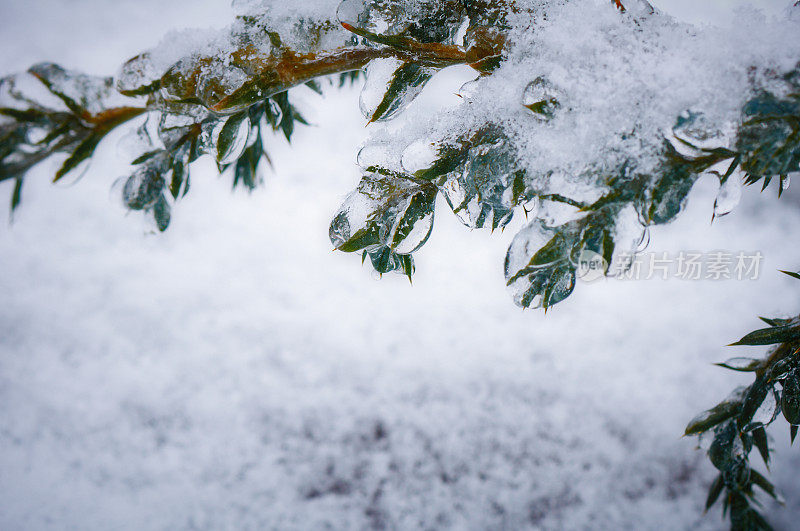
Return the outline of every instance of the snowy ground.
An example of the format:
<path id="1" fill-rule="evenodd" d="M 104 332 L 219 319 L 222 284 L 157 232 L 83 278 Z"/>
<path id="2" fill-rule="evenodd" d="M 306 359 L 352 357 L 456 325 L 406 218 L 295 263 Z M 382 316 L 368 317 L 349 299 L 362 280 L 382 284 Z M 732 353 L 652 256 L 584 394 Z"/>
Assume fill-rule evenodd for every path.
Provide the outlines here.
<path id="1" fill-rule="evenodd" d="M 702 505 L 713 470 L 691 440 L 679 438 L 687 421 L 747 379 L 709 365 L 736 354 L 722 346 L 759 326 L 755 316 L 798 312 L 797 285 L 775 269 L 800 267 L 796 228 L 800 222 L 800 194 L 780 201 L 747 189 L 742 207 L 709 226 L 715 185 L 702 180 L 679 222 L 653 232 L 651 250 L 761 250 L 767 259 L 759 282 L 612 281 L 580 286 L 574 297 L 547 314 L 516 309 L 503 289 L 502 259 L 515 227 L 501 235 L 467 231 L 442 207 L 432 239 L 418 257 L 414 287 L 398 276 L 376 281 L 355 257 L 331 252 L 326 228 L 342 197 L 359 179 L 353 156 L 367 132 L 357 111 L 357 90 L 344 90 L 321 98 L 305 93 L 307 114 L 318 125 L 300 130 L 291 150 L 278 139 L 272 152 L 277 170 L 256 194 L 229 193 L 229 182 L 205 166 L 194 174 L 193 190 L 165 236 L 147 235 L 137 214 L 126 216 L 108 190 L 125 169 L 111 140 L 84 180 L 68 188 L 47 184 L 54 168 L 42 166 L 31 174 L 17 223 L 0 230 L 0 530 L 59 529 L 716 529 L 724 527 L 717 509 L 703 518 Z M 228 2 L 157 1 L 7 0 L 0 7 L 0 72 L 13 72 L 45 58 L 97 73 L 112 73 L 121 60 L 154 43 L 171 27 L 227 23 Z M 800 520 L 799 454 L 787 446 L 788 429 L 775 425 L 777 453 L 772 475 L 790 500 L 774 523 L 781 530 Z M 444 93 L 458 87 L 457 71 L 430 89 Z"/>

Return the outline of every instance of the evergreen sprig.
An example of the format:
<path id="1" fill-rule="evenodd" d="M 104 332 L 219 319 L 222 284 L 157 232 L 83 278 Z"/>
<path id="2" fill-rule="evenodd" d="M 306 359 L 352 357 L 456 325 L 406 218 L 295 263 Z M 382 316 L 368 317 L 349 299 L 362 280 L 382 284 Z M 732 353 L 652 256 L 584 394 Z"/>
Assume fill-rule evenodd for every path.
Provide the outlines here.
<path id="1" fill-rule="evenodd" d="M 783 504 L 783 500 L 773 484 L 750 465 L 749 455 L 753 447 L 757 449 L 765 465 L 769 468 L 771 452 L 767 429 L 781 414 L 788 423 L 790 440 L 794 443 L 800 423 L 800 316 L 792 319 L 761 317 L 768 327 L 751 332 L 730 346 L 772 346 L 765 358 L 736 357 L 716 365 L 735 371 L 753 373 L 754 381 L 750 386 L 738 388 L 726 400 L 699 415 L 686 426 L 685 434 L 712 438 L 707 457 L 720 472 L 710 487 L 705 510 L 709 510 L 722 496 L 723 516 L 729 516 L 733 530 L 767 530 L 772 528 L 759 510 L 758 490 Z M 800 274 L 787 272 L 792 277 L 800 279 Z"/>

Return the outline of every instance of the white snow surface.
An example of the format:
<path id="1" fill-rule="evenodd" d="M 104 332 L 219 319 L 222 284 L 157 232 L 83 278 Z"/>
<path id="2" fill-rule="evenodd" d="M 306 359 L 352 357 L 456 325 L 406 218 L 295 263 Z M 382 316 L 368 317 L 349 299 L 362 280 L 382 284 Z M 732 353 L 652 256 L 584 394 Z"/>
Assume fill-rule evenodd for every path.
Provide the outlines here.
<path id="1" fill-rule="evenodd" d="M 750 187 L 735 212 L 709 225 L 717 186 L 711 177 L 702 178 L 678 222 L 652 231 L 651 251 L 704 250 L 761 251 L 767 257 L 759 281 L 611 281 L 580 285 L 572 297 L 547 313 L 518 310 L 503 289 L 502 258 L 522 219 L 500 234 L 465 230 L 441 202 L 431 242 L 418 254 L 414 285 L 394 274 L 377 281 L 355 256 L 331 252 L 326 230 L 331 217 L 360 176 L 354 157 L 370 131 L 358 110 L 358 89 L 329 91 L 323 99 L 304 89 L 296 94 L 313 126 L 299 129 L 293 147 L 275 137 L 271 154 L 276 166 L 256 193 L 230 192 L 230 177 L 218 177 L 208 161 L 195 165 L 190 196 L 176 208 L 173 225 L 165 235 L 147 235 L 138 214 L 126 215 L 109 189 L 114 180 L 130 170 L 115 149 L 120 135 L 107 140 L 84 179 L 69 187 L 49 185 L 55 166 L 44 164 L 30 173 L 15 224 L 0 230 L 0 529 L 157 529 L 724 529 L 718 507 L 702 516 L 707 487 L 716 472 L 692 440 L 679 438 L 687 421 L 749 378 L 710 365 L 735 355 L 760 355 L 764 350 L 722 347 L 759 326 L 756 316 L 798 313 L 797 283 L 775 270 L 800 268 L 796 229 L 800 221 L 800 196 L 794 188 L 781 200 Z M 112 74 L 123 60 L 156 43 L 167 30 L 189 26 L 225 27 L 232 13 L 225 1 L 8 0 L 0 8 L 0 72 L 12 73 L 44 59 L 93 73 Z M 788 499 L 787 508 L 767 507 L 777 530 L 800 520 L 799 454 L 788 446 L 788 430 L 780 419 L 771 430 L 777 450 L 771 475 Z M 456 97 L 463 71 L 436 77 L 406 113 L 427 113 Z M 705 6 L 698 15 L 690 2 L 663 3 L 660 8 L 709 20 L 729 12 Z M 11 187 L 3 182 L 0 195 L 10 197 Z M 2 201 L 0 218 L 8 218 L 7 201 Z"/>

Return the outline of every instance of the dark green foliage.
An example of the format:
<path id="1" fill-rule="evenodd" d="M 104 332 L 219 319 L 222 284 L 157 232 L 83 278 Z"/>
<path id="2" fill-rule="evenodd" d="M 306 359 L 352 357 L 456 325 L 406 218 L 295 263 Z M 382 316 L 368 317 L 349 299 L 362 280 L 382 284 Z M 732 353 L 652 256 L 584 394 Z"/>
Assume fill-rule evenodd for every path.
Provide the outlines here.
<path id="1" fill-rule="evenodd" d="M 165 196 L 161 194 L 153 206 L 153 214 L 157 229 L 161 232 L 163 232 L 168 228 L 171 218 L 171 208 Z"/>
<path id="2" fill-rule="evenodd" d="M 409 256 L 426 242 L 432 230 L 437 189 L 433 184 L 416 180 L 412 177 L 378 168 L 368 168 L 369 173 L 363 177 L 358 187 L 348 198 L 332 221 L 329 232 L 331 241 L 336 249 L 345 252 L 363 252 L 368 254 L 375 269 L 381 274 L 396 270 L 409 276 L 413 273 L 413 261 Z"/>
<path id="3" fill-rule="evenodd" d="M 675 153 L 668 153 L 661 173 L 657 178 L 647 197 L 646 201 L 642 206 L 647 220 L 655 225 L 668 223 L 674 220 L 685 206 L 688 196 L 698 177 L 692 170 L 691 164 L 676 157 Z"/>
<path id="4" fill-rule="evenodd" d="M 525 308 L 535 304 L 546 309 L 566 299 L 574 290 L 578 265 L 582 255 L 588 252 L 603 257 L 607 265 L 611 263 L 615 247 L 614 238 L 615 207 L 608 207 L 590 213 L 584 217 L 549 230 L 543 229 L 552 233 L 552 238 L 539 249 L 522 268 L 514 270 L 512 256 L 517 252 L 513 243 L 506 257 L 505 272 L 508 286 L 514 286 L 521 298 L 518 303 Z"/>
<path id="5" fill-rule="evenodd" d="M 165 190 L 173 201 L 185 196 L 189 189 L 189 165 L 202 154 L 211 153 L 220 164 L 221 171 L 233 167 L 233 185 L 253 189 L 260 181 L 257 171 L 259 161 L 267 156 L 263 149 L 264 127 L 280 131 L 290 141 L 297 123 L 308 124 L 291 102 L 286 92 L 275 95 L 231 116 L 218 116 L 197 105 L 178 105 L 165 102 L 152 87 L 125 93 L 149 94 L 147 109 L 132 105 L 128 107 L 110 107 L 111 103 L 125 99 L 117 94 L 110 78 L 96 78 L 65 70 L 53 64 L 41 64 L 31 68 L 29 75 L 39 81 L 55 97 L 50 101 L 35 100 L 18 90 L 18 76 L 0 80 L 0 117 L 5 118 L 0 124 L 0 180 L 15 178 L 15 187 L 12 196 L 12 210 L 19 206 L 24 175 L 32 166 L 56 153 L 67 153 L 67 157 L 54 176 L 56 181 L 79 169 L 91 158 L 102 139 L 117 126 L 151 110 L 156 112 L 147 116 L 162 117 L 155 128 L 142 125 L 138 134 L 151 148 L 132 162 L 136 169 L 123 187 L 123 201 L 130 209 L 147 211 L 152 215 L 157 228 L 163 231 L 168 227 L 171 214 L 170 202 L 160 193 Z M 245 129 L 253 131 L 245 135 Z"/>
<path id="6" fill-rule="evenodd" d="M 398 2 L 387 1 L 373 2 L 364 2 L 360 0 L 344 0 L 338 10 L 339 21 L 350 31 L 373 42 L 405 50 L 414 49 L 415 45 L 452 44 L 460 27 L 467 18 L 467 11 L 462 0 L 445 0 L 421 3 L 413 19 L 409 18 L 404 6 Z"/>
<path id="7" fill-rule="evenodd" d="M 235 164 L 233 187 L 242 186 L 249 190 L 255 189 L 259 183 L 259 178 L 257 172 L 258 165 L 265 154 L 263 147 L 263 142 L 260 130 L 256 133 L 256 138 L 252 145 L 247 148 Z"/>
<path id="8" fill-rule="evenodd" d="M 155 169 L 148 166 L 144 166 L 128 178 L 123 188 L 123 200 L 127 207 L 133 210 L 143 210 L 152 207 L 160 197 L 166 183 L 160 173 Z"/>
<path id="9" fill-rule="evenodd" d="M 14 189 L 12 193 L 11 206 L 11 216 L 14 212 L 19 205 L 21 201 L 22 196 L 23 178 L 19 177 L 15 179 L 15 184 Z"/>
<path id="10" fill-rule="evenodd" d="M 770 345 L 800 339 L 800 323 L 795 322 L 792 324 L 787 324 L 759 330 L 750 333 L 737 342 L 732 344 L 732 346 L 747 345 L 755 346 L 762 345 Z"/>
<path id="11" fill-rule="evenodd" d="M 218 162 L 227 159 L 236 149 L 236 143 L 239 132 L 242 127 L 246 126 L 246 120 L 249 120 L 249 112 L 245 111 L 234 115 L 225 120 L 218 137 L 216 149 L 217 153 L 216 157 Z"/>
<path id="12" fill-rule="evenodd" d="M 149 144 L 163 147 L 145 153 L 132 162 L 137 167 L 123 190 L 123 200 L 130 209 L 147 211 L 152 217 L 158 230 L 163 231 L 169 227 L 172 208 L 168 199 L 160 193 L 165 190 L 174 202 L 188 194 L 191 163 L 203 154 L 213 155 L 223 173 L 231 169 L 233 188 L 242 187 L 248 190 L 254 190 L 262 181 L 257 170 L 262 159 L 270 160 L 264 149 L 265 131 L 280 131 L 290 142 L 296 123 L 307 123 L 289 100 L 287 93 L 267 99 L 243 112 L 223 117 L 200 111 L 194 106 L 168 106 L 172 113 L 183 118 L 175 125 L 162 119 L 158 124 L 155 138 L 146 123 L 140 130 L 140 136 Z"/>
<path id="13" fill-rule="evenodd" d="M 338 87 L 342 88 L 349 85 L 353 85 L 361 79 L 363 74 L 361 70 L 352 70 L 354 71 L 344 72 L 338 75 Z"/>
<path id="14" fill-rule="evenodd" d="M 415 269 L 413 258 L 411 254 L 403 255 L 397 254 L 388 247 L 384 246 L 372 251 L 364 251 L 365 255 L 369 256 L 372 266 L 378 273 L 383 274 L 393 272 L 401 273 L 411 279 Z"/>
<path id="15" fill-rule="evenodd" d="M 747 372 L 753 372 L 761 368 L 763 361 L 755 359 L 739 357 L 741 358 L 733 358 L 721 363 L 717 363 L 716 365 L 736 371 Z"/>
<path id="16" fill-rule="evenodd" d="M 432 68 L 413 63 L 405 63 L 395 71 L 383 98 L 368 121 L 377 122 L 391 119 L 411 101 L 422 89 L 437 70 Z"/>
<path id="17" fill-rule="evenodd" d="M 770 461 L 769 454 L 769 449 L 767 433 L 765 427 L 762 426 L 750 432 L 753 438 L 753 443 L 758 450 L 765 464 L 768 466 Z"/>
<path id="18" fill-rule="evenodd" d="M 513 217 L 514 209 L 533 197 L 532 192 L 527 186 L 525 172 L 517 167 L 514 147 L 501 128 L 494 125 L 489 125 L 476 132 L 467 134 L 454 141 L 443 143 L 437 147 L 437 157 L 428 167 L 417 169 L 414 173 L 415 178 L 431 182 L 441 190 L 448 204 L 462 223 L 471 228 L 489 228 L 493 231 L 507 225 Z"/>
<path id="19" fill-rule="evenodd" d="M 284 92 L 274 96 L 270 99 L 275 105 L 265 105 L 264 110 L 268 122 L 275 130 L 280 129 L 283 133 L 286 139 L 290 142 L 294 132 L 296 122 L 305 125 L 309 124 L 296 108 L 290 101 L 288 92 Z M 277 104 L 277 113 L 275 106 Z"/>
<path id="20" fill-rule="evenodd" d="M 781 410 L 786 420 L 793 426 L 800 425 L 800 371 L 796 367 L 786 377 L 783 381 L 782 397 L 781 402 Z"/>
<path id="21" fill-rule="evenodd" d="M 719 366 L 739 371 L 754 372 L 755 380 L 750 386 L 738 389 L 724 402 L 694 419 L 686 428 L 686 435 L 697 435 L 713 430 L 714 439 L 708 451 L 709 460 L 721 473 L 711 485 L 706 504 L 706 509 L 711 507 L 724 491 L 723 515 L 729 514 L 732 528 L 745 530 L 770 529 L 769 524 L 755 508 L 759 506 L 754 486 L 782 504 L 782 499 L 773 484 L 749 464 L 749 453 L 755 447 L 768 467 L 770 460 L 770 448 L 766 428 L 779 416 L 779 410 L 790 424 L 790 437 L 793 443 L 800 420 L 800 335 L 786 333 L 787 328 L 797 330 L 800 319 L 775 319 L 761 318 L 773 328 L 752 332 L 736 345 L 761 345 L 776 344 L 764 359 L 734 358 Z"/>
<path id="22" fill-rule="evenodd" d="M 795 87 L 796 91 L 783 99 L 770 93 L 763 93 L 746 104 L 743 110 L 744 119 L 739 134 L 737 149 L 742 158 L 742 168 L 748 175 L 748 183 L 753 184 L 764 177 L 764 189 L 768 185 L 772 176 L 781 177 L 779 192 L 783 191 L 783 181 L 786 175 L 797 170 L 800 163 L 800 87 Z"/>
<path id="23" fill-rule="evenodd" d="M 746 184 L 754 184 L 763 179 L 762 190 L 766 189 L 774 178 L 778 177 L 778 195 L 782 194 L 788 183 L 788 174 L 797 170 L 800 163 L 800 90 L 794 72 L 783 76 L 787 83 L 793 87 L 793 92 L 782 98 L 770 93 L 764 92 L 749 102 L 743 110 L 744 121 L 740 131 L 737 147 L 742 156 L 742 169 L 747 173 Z"/>
<path id="24" fill-rule="evenodd" d="M 713 482 L 708 495 L 705 506 L 706 511 L 714 505 L 718 499 L 723 490 L 725 486 L 723 475 L 720 473 Z"/>
<path id="25" fill-rule="evenodd" d="M 741 402 L 746 389 L 742 388 L 736 390 L 730 397 L 716 406 L 699 415 L 688 424 L 685 430 L 685 435 L 696 435 L 704 432 L 737 415 L 741 409 Z"/>
<path id="26" fill-rule="evenodd" d="M 800 272 L 794 272 L 784 271 L 780 271 L 783 273 L 793 278 L 800 280 Z"/>
<path id="27" fill-rule="evenodd" d="M 118 125 L 140 114 L 143 110 L 134 106 L 126 107 L 110 107 L 114 92 L 110 78 L 99 78 L 68 71 L 54 64 L 42 63 L 31 68 L 27 74 L 0 79 L 0 133 L 0 180 L 15 179 L 16 184 L 12 197 L 12 210 L 19 206 L 21 199 L 21 186 L 25 175 L 31 167 L 55 154 L 66 154 L 67 158 L 57 171 L 54 180 L 58 181 L 69 173 L 78 169 L 92 157 L 97 146 L 108 133 Z M 48 91 L 52 98 L 35 98 L 22 92 L 18 86 L 26 77 L 34 79 Z"/>

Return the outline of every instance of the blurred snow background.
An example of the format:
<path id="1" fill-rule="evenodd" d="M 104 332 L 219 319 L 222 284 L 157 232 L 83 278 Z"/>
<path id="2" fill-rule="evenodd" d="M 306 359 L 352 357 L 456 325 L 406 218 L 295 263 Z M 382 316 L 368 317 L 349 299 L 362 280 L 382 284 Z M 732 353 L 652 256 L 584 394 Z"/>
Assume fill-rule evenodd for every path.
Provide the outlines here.
<path id="1" fill-rule="evenodd" d="M 354 154 L 368 133 L 357 109 L 358 89 L 329 92 L 324 99 L 304 90 L 296 93 L 314 126 L 299 130 L 292 148 L 276 137 L 271 152 L 276 168 L 256 193 L 230 192 L 230 178 L 218 178 L 209 163 L 197 164 L 191 196 L 177 208 L 171 229 L 163 236 L 149 235 L 139 215 L 125 215 L 109 187 L 127 168 L 111 138 L 84 179 L 69 187 L 48 184 L 54 168 L 45 164 L 30 173 L 17 222 L 0 233 L 0 529 L 722 529 L 719 507 L 703 518 L 702 505 L 714 471 L 692 440 L 679 438 L 687 421 L 748 379 L 709 364 L 744 352 L 722 347 L 760 325 L 755 316 L 798 313 L 797 285 L 775 270 L 800 267 L 796 228 L 800 222 L 800 196 L 795 189 L 781 201 L 750 188 L 735 213 L 709 225 L 716 187 L 710 178 L 697 185 L 687 211 L 675 224 L 652 231 L 651 251 L 703 250 L 761 251 L 767 259 L 758 282 L 613 281 L 582 285 L 568 301 L 546 314 L 516 309 L 504 290 L 502 256 L 520 221 L 500 235 L 467 231 L 442 207 L 431 242 L 419 254 L 414 285 L 393 274 L 377 282 L 354 256 L 331 252 L 326 230 L 332 214 L 359 177 Z M 0 71 L 5 75 L 45 59 L 97 74 L 113 73 L 124 59 L 158 42 L 170 28 L 225 26 L 231 17 L 227 0 L 171 0 L 4 0 L 0 5 Z M 800 520 L 799 455 L 788 447 L 788 429 L 779 423 L 772 430 L 778 450 L 771 474 L 790 500 L 773 521 L 780 530 Z M 658 7 L 700 23 L 730 17 L 735 2 L 664 1 Z M 457 69 L 437 79 L 408 112 L 422 112 L 446 103 L 469 73 Z M 773 11 L 787 4 L 776 0 L 758 4 Z M 7 200 L 1 201 L 0 218 L 8 218 Z M 1 184 L 0 197 L 10 196 L 10 185 Z"/>

